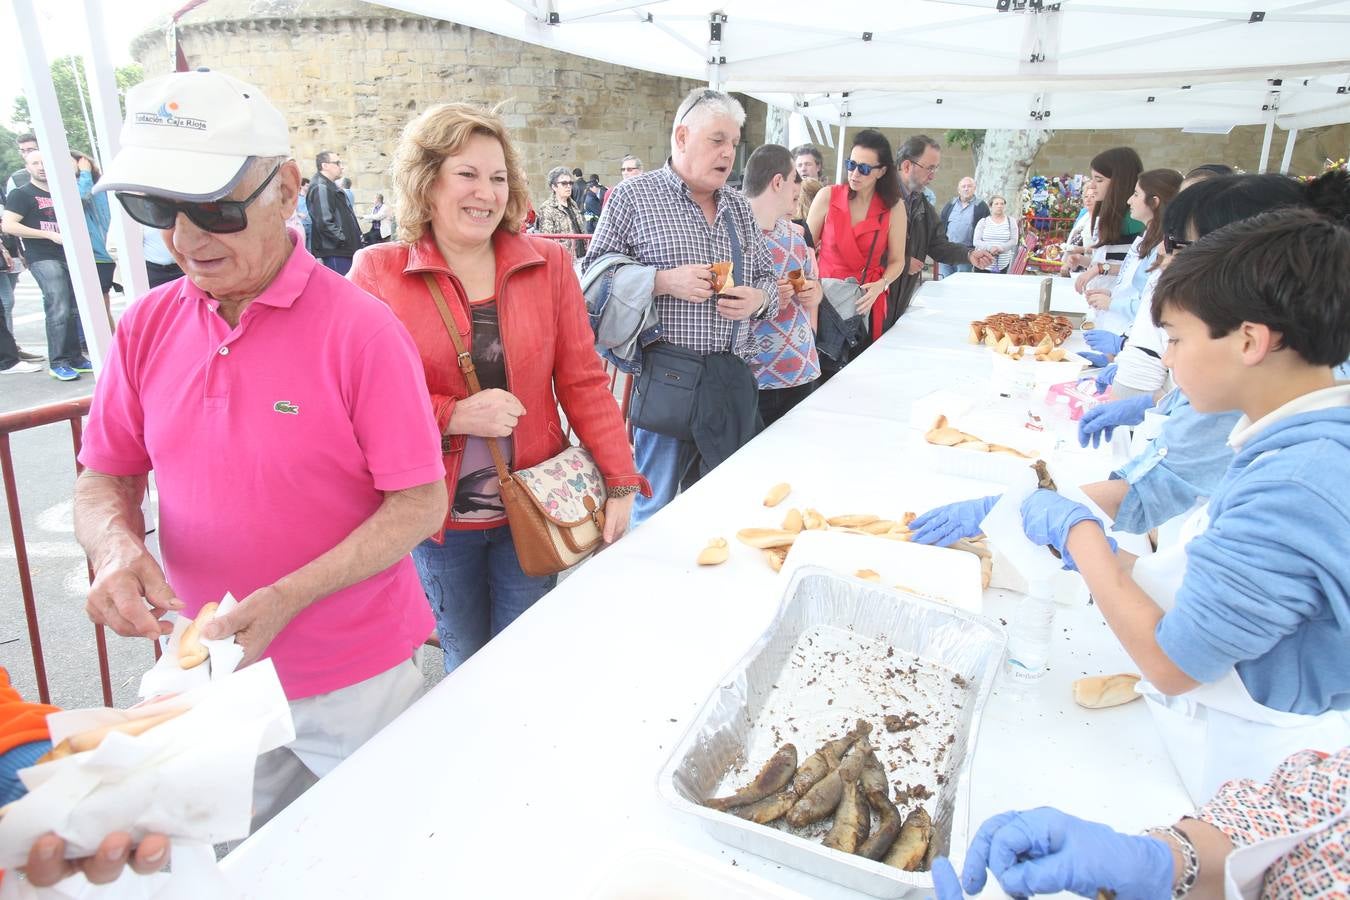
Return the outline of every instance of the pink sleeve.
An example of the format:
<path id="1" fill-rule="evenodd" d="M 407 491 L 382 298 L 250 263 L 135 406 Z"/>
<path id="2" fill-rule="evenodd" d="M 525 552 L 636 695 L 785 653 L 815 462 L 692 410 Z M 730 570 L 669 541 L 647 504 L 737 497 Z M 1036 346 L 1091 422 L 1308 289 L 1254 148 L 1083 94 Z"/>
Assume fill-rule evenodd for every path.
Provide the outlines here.
<path id="1" fill-rule="evenodd" d="M 144 419 L 138 384 L 139 361 L 135 357 L 143 317 L 134 306 L 124 317 L 115 334 L 111 352 L 97 380 L 89 416 L 83 434 L 79 462 L 86 467 L 107 475 L 126 476 L 147 474 L 152 468 L 144 437 Z"/>
<path id="2" fill-rule="evenodd" d="M 443 480 L 445 476 L 439 434 L 432 415 L 424 373 L 412 338 L 390 312 L 388 323 L 379 328 L 362 349 L 351 370 L 352 420 L 357 439 L 362 447 L 376 488 L 382 491 L 402 490 Z"/>

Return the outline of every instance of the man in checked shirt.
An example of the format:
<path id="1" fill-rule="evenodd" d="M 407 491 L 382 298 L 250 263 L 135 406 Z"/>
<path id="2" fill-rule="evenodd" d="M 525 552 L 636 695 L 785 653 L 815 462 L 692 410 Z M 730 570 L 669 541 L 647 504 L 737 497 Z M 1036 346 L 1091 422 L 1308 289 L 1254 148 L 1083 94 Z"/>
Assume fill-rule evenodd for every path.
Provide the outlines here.
<path id="1" fill-rule="evenodd" d="M 613 188 L 583 262 L 583 271 L 605 254 L 619 253 L 656 270 L 652 298 L 661 323 L 663 340 L 706 354 L 730 349 L 745 360 L 752 358 L 753 321 L 773 317 L 777 313 L 778 293 L 772 260 L 745 196 L 727 187 L 746 114 L 737 100 L 711 88 L 689 92 L 677 110 L 671 134 L 671 156 L 662 168 L 625 180 Z M 700 457 L 696 444 L 637 428 L 633 429 L 636 465 L 652 486 L 652 497 L 638 497 L 633 514 L 634 527 L 650 517 L 700 476 Z M 714 303 L 711 263 L 733 260 L 728 229 L 735 229 L 743 254 L 744 283 L 725 289 Z M 735 347 L 730 347 L 734 322 L 739 321 Z"/>

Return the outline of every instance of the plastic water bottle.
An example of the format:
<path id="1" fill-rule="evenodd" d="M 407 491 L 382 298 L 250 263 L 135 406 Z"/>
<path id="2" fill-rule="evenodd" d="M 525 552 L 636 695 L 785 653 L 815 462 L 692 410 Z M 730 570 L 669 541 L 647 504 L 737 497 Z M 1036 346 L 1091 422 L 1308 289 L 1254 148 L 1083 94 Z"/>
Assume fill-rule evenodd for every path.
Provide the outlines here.
<path id="1" fill-rule="evenodd" d="M 1004 670 L 1013 684 L 1030 685 L 1038 683 L 1046 674 L 1053 628 L 1054 603 L 1049 597 L 1049 585 L 1043 582 L 1031 584 L 1026 596 L 1021 600 L 1014 616 L 1009 636 L 1008 655 Z"/>

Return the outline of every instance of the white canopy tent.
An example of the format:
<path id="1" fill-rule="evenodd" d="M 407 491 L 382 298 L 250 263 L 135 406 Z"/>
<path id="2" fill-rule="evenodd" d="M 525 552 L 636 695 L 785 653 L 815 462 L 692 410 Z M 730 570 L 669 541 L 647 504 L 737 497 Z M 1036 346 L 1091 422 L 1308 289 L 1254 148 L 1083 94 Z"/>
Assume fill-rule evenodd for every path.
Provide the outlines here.
<path id="1" fill-rule="evenodd" d="M 1104 0 L 904 0 L 837 7 L 815 0 L 491 0 L 472 4 L 448 0 L 384 0 L 384 5 L 447 20 L 565 52 L 668 75 L 702 80 L 831 125 L 888 126 L 911 124 L 950 128 L 1184 128 L 1215 132 L 1253 123 L 1267 126 L 1263 166 L 1275 125 L 1292 130 L 1350 121 L 1350 3 L 1345 0 L 1262 0 L 1261 9 L 1238 8 L 1229 0 L 1173 0 L 1144 4 Z"/>

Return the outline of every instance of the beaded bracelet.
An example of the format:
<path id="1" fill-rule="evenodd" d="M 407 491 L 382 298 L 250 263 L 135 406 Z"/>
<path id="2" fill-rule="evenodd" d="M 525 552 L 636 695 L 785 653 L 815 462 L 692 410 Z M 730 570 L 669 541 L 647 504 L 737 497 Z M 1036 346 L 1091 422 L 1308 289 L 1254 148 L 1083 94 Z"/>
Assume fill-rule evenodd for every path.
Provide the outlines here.
<path id="1" fill-rule="evenodd" d="M 638 491 L 639 489 L 637 485 L 622 485 L 618 486 L 607 487 L 607 495 L 609 499 L 617 499 L 625 497 Z"/>
<path id="2" fill-rule="evenodd" d="M 1195 885 L 1199 872 L 1199 860 L 1198 853 L 1193 843 L 1188 837 L 1173 826 L 1147 828 L 1144 834 L 1157 835 L 1171 839 L 1180 851 L 1184 862 L 1183 869 L 1179 879 L 1175 881 L 1172 896 L 1176 900 L 1185 897 Z"/>

